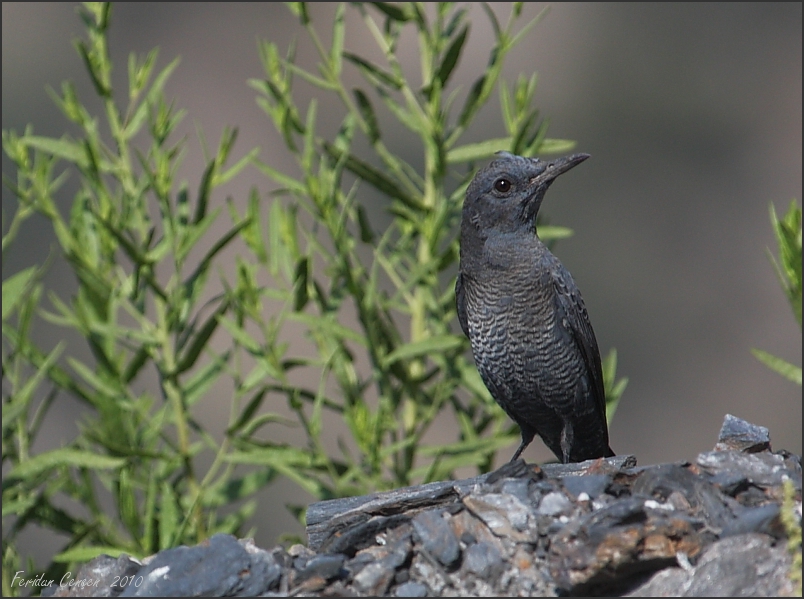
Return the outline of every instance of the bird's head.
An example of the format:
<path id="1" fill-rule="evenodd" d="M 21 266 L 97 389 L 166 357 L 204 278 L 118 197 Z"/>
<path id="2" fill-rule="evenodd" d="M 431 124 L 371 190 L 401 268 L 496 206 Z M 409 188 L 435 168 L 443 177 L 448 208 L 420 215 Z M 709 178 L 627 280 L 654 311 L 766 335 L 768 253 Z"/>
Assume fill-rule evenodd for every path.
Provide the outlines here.
<path id="1" fill-rule="evenodd" d="M 463 228 L 473 227 L 484 236 L 492 231 L 500 233 L 514 233 L 526 230 L 533 232 L 537 215 L 546 191 L 557 177 L 587 159 L 589 154 L 576 154 L 551 160 L 542 160 L 518 156 L 505 152 L 498 152 L 495 160 L 478 172 L 468 187 L 463 210 Z"/>

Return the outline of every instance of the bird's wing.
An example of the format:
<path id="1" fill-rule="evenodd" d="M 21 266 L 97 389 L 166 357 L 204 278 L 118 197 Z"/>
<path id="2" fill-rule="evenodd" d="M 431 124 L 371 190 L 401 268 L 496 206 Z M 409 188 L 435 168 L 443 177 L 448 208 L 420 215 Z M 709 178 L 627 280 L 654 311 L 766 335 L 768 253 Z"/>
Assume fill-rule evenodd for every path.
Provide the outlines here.
<path id="1" fill-rule="evenodd" d="M 581 354 L 588 371 L 591 373 L 593 390 L 598 411 L 604 423 L 606 420 L 606 411 L 605 392 L 600 354 L 596 339 L 583 301 L 569 274 L 561 267 L 553 276 L 556 293 L 557 322 L 573 339 Z"/>
<path id="2" fill-rule="evenodd" d="M 469 338 L 469 333 L 468 316 L 466 306 L 465 294 L 463 286 L 462 274 L 458 273 L 456 280 L 455 292 L 456 300 L 456 307 L 460 325 L 465 335 Z"/>

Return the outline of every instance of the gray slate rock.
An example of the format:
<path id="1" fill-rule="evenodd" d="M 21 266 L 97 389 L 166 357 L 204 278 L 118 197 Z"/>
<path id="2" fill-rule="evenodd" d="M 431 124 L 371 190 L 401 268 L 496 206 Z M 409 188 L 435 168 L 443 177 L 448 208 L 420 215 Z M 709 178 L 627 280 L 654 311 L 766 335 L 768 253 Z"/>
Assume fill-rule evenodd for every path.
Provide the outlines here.
<path id="1" fill-rule="evenodd" d="M 207 541 L 193 547 L 183 546 L 161 552 L 137 573 L 143 578 L 141 586 L 128 586 L 121 595 L 122 597 L 197 596 L 255 596 L 267 590 L 268 568 L 264 560 L 254 559 L 235 538 L 229 535 L 217 534 Z"/>
<path id="2" fill-rule="evenodd" d="M 461 552 L 458 540 L 449 525 L 444 519 L 440 510 L 431 510 L 419 514 L 413 519 L 414 539 L 421 543 L 424 550 L 437 559 L 443 566 L 450 568 L 454 566 L 460 558 Z"/>
<path id="3" fill-rule="evenodd" d="M 486 580 L 497 578 L 505 566 L 503 562 L 503 557 L 494 545 L 486 542 L 479 542 L 468 547 L 465 553 L 463 567 L 468 571 Z"/>
<path id="4" fill-rule="evenodd" d="M 713 543 L 704 553 L 695 566 L 687 565 L 687 569 L 679 568 L 670 568 L 657 573 L 646 583 L 627 595 L 631 597 L 668 597 L 672 596 L 693 597 L 722 597 L 789 596 L 794 592 L 789 578 L 792 559 L 784 547 L 774 546 L 772 539 L 765 535 L 753 533 L 731 537 Z"/>
<path id="5" fill-rule="evenodd" d="M 720 431 L 718 442 L 715 446 L 716 451 L 734 450 L 749 453 L 770 450 L 771 446 L 769 430 L 765 427 L 752 424 L 727 413 Z"/>
<path id="6" fill-rule="evenodd" d="M 65 581 L 65 586 L 55 584 L 42 589 L 41 597 L 63 597 L 78 596 L 101 597 L 118 597 L 127 587 L 141 584 L 142 579 L 138 574 L 142 567 L 141 563 L 125 555 L 115 558 L 105 555 L 101 555 L 79 569 L 75 576 Z M 68 581 L 74 582 L 72 587 Z"/>

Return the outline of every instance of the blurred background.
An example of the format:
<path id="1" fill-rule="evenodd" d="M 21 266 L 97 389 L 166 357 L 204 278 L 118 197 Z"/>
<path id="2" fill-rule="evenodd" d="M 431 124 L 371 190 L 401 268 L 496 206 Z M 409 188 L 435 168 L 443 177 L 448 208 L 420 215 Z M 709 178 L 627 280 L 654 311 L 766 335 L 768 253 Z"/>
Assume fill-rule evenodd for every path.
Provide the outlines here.
<path id="1" fill-rule="evenodd" d="M 541 213 L 552 223 L 574 228 L 575 235 L 554 248 L 581 288 L 603 354 L 615 346 L 619 355 L 618 373 L 631 379 L 610 429 L 614 451 L 635 454 L 641 464 L 689 460 L 712 448 L 726 412 L 770 428 L 774 448 L 802 454 L 801 388 L 767 369 L 752 356 L 750 348 L 760 348 L 801 365 L 801 335 L 766 252 L 777 253 L 768 213 L 771 202 L 782 215 L 793 197 L 801 203 L 802 159 L 802 4 L 758 3 L 557 3 L 513 53 L 505 69 L 505 81 L 538 72 L 536 103 L 550 124 L 547 136 L 577 140 L 576 150 L 590 153 L 593 158 L 552 187 Z M 124 89 L 127 54 L 160 47 L 159 69 L 179 54 L 182 62 L 165 89 L 188 114 L 180 128 L 188 143 L 181 175 L 196 190 L 205 164 L 195 131 L 198 125 L 213 148 L 227 125 L 241 128 L 234 159 L 259 145 L 262 159 L 280 170 L 294 168 L 280 138 L 257 105 L 247 79 L 262 76 L 256 40 L 269 39 L 285 49 L 294 37 L 305 40 L 297 21 L 280 3 L 126 3 L 113 6 L 110 38 L 118 88 Z M 84 32 L 74 5 L 67 3 L 2 3 L 2 127 L 20 132 L 31 122 L 37 134 L 58 137 L 70 128 L 46 92 L 68 79 L 76 82 L 82 102 L 97 108 L 88 76 L 70 41 Z M 255 523 L 257 544 L 271 547 L 282 532 L 302 533 L 302 528 L 278 504 L 310 502 L 292 483 L 280 482 L 261 492 Z M 3 278 L 46 259 L 55 243 L 48 224 L 33 218 L 3 260 Z M 450 85 L 467 87 L 484 71 L 492 39 L 488 18 L 476 4 L 469 39 Z M 47 425 L 39 451 L 66 444 L 74 436 L 81 406 L 64 400 Z M 252 185 L 265 194 L 273 189 L 263 175 L 248 169 L 211 200 L 220 205 L 229 194 L 242 206 Z M 347 20 L 346 49 L 371 59 L 378 52 L 353 10 Z M 465 141 L 476 141 L 504 135 L 496 95 Z M 230 406 L 223 389 L 206 403 L 203 417 L 214 431 L 223 431 Z M 46 280 L 66 299 L 76 287 L 69 272 L 55 264 Z M 334 8 L 314 2 L 310 14 L 326 40 Z M 48 541 L 44 531 L 32 531 L 19 551 L 28 555 Z M 418 67 L 415 39 L 410 35 L 403 49 L 409 74 Z M 554 459 L 538 440 L 524 454 L 530 462 Z M 42 346 L 51 347 L 64 331 L 41 328 Z M 299 62 L 312 69 L 314 49 L 299 45 Z M 3 188 L 4 231 L 15 204 Z M 547 4 L 527 2 L 524 16 L 535 17 Z M 81 339 L 68 338 L 69 352 L 85 352 Z M 407 132 L 386 131 L 387 139 L 411 140 Z M 399 146 L 392 149 L 410 159 L 418 149 Z M 311 89 L 300 86 L 299 103 L 306 107 Z M 494 3 L 501 20 L 508 17 L 509 5 Z M 321 118 L 339 114 L 320 105 Z M 2 173 L 14 176 L 5 156 Z"/>

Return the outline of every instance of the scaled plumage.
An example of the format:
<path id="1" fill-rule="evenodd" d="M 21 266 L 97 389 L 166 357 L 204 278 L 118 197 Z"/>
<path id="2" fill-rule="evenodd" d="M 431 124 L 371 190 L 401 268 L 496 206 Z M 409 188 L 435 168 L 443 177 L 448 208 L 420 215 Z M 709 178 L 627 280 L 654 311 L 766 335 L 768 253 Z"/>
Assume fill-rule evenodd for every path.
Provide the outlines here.
<path id="1" fill-rule="evenodd" d="M 609 446 L 601 362 L 597 343 L 581 295 L 568 271 L 535 235 L 536 218 L 545 193 L 555 178 L 589 157 L 584 153 L 549 161 L 525 158 L 501 152 L 496 160 L 477 173 L 467 191 L 462 215 L 460 265 L 456 286 L 457 311 L 461 327 L 470 340 L 478 370 L 491 395 L 521 428 L 522 442 L 511 460 L 515 461 L 537 433 L 563 463 L 615 455 Z"/>

